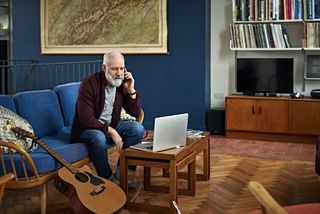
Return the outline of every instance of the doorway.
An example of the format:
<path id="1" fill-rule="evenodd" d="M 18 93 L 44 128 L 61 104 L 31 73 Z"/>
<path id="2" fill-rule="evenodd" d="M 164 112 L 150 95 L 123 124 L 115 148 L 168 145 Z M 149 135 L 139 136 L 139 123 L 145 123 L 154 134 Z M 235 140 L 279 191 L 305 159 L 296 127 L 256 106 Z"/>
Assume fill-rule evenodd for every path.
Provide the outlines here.
<path id="1" fill-rule="evenodd" d="M 6 94 L 8 91 L 8 74 L 11 56 L 11 50 L 10 46 L 11 42 L 11 38 L 10 34 L 11 30 L 11 4 L 10 0 L 0 0 L 0 94 Z"/>

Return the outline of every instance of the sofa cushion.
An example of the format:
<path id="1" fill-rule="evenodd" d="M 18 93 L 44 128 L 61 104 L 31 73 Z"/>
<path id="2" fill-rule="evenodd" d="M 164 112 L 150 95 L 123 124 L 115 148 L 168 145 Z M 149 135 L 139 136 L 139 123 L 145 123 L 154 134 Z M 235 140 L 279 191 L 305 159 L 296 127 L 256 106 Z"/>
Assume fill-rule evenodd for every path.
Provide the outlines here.
<path id="1" fill-rule="evenodd" d="M 70 143 L 70 131 L 71 133 L 70 127 L 66 127 L 59 131 L 58 133 L 40 138 L 44 142 L 59 154 L 66 160 L 71 163 L 81 160 L 88 157 L 88 150 L 86 144 L 82 143 Z M 29 154 L 33 160 L 37 169 L 39 174 L 45 173 L 47 172 L 51 172 L 61 167 L 60 163 L 56 160 L 47 152 L 39 145 L 38 148 L 33 152 Z M 17 171 L 18 177 L 23 177 L 23 172 L 21 166 L 20 157 L 18 154 L 14 154 L 15 164 L 18 170 Z M 33 175 L 30 169 L 31 168 L 27 168 L 27 172 L 29 176 Z M 11 165 L 9 163 L 5 166 L 9 166 L 8 171 L 12 170 Z M 5 162 L 9 161 L 9 156 L 5 156 Z M 3 174 L 3 170 L 0 166 L 0 174 Z"/>
<path id="2" fill-rule="evenodd" d="M 51 90 L 39 90 L 35 91 L 31 91 L 21 92 L 14 95 L 13 98 L 15 104 L 16 110 L 19 115 L 24 118 L 30 123 L 34 130 L 34 132 L 37 137 L 41 137 L 53 134 L 60 131 L 64 126 L 63 118 L 56 93 Z"/>
<path id="3" fill-rule="evenodd" d="M 123 107 L 121 110 L 120 119 L 123 120 L 128 120 L 135 121 L 136 119 L 136 118 L 127 113 L 124 109 Z"/>
<path id="4" fill-rule="evenodd" d="M 64 120 L 65 126 L 71 126 L 72 124 L 75 113 L 76 103 L 78 95 L 78 91 L 80 84 L 80 82 L 74 82 L 72 83 L 68 83 L 56 86 L 53 90 L 55 91 L 58 97 L 63 116 Z"/>
<path id="5" fill-rule="evenodd" d="M 15 107 L 14 102 L 11 96 L 7 95 L 0 95 L 0 105 L 14 112 L 16 112 L 16 108 Z"/>
<path id="6" fill-rule="evenodd" d="M 14 112 L 8 109 L 1 106 L 0 107 L 0 141 L 3 142 L 8 143 L 12 143 L 14 144 L 23 150 L 27 152 L 31 152 L 35 150 L 37 148 L 37 144 L 34 144 L 31 138 L 22 137 L 17 137 L 15 133 L 10 129 L 17 127 L 18 127 L 22 129 L 31 133 L 33 133 L 33 130 L 30 124 L 24 119 L 18 115 Z M 4 153 L 8 153 L 8 147 L 2 147 L 2 149 Z M 13 150 L 12 152 L 14 153 L 17 151 Z"/>

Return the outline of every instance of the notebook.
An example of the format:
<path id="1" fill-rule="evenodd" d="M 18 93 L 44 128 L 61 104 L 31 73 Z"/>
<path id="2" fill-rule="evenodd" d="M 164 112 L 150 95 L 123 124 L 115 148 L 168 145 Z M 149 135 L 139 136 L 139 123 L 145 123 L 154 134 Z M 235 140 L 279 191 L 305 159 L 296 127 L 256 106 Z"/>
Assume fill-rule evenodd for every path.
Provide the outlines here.
<path id="1" fill-rule="evenodd" d="M 154 135 L 153 142 L 142 142 L 142 143 L 130 146 L 130 148 L 136 149 L 138 150 L 156 152 L 174 148 L 178 148 L 186 144 L 186 135 L 188 120 L 188 113 L 183 113 L 185 114 L 180 114 L 161 117 L 157 117 L 155 120 L 154 129 Z"/>

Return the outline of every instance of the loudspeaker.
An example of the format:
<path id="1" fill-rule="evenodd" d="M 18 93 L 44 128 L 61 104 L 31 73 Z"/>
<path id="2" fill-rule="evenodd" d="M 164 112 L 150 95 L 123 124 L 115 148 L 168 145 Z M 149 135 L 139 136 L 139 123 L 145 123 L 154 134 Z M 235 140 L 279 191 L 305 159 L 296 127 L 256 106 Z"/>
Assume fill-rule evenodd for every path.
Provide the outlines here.
<path id="1" fill-rule="evenodd" d="M 207 112 L 206 121 L 207 127 L 207 131 L 210 131 L 211 134 L 225 135 L 225 109 L 223 108 L 216 107 L 211 109 Z"/>

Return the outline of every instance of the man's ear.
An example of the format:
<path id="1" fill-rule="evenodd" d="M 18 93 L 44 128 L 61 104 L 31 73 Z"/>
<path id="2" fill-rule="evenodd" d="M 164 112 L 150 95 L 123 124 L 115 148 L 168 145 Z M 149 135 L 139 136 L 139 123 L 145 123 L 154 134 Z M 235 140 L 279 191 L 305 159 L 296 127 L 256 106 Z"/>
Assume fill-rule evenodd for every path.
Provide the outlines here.
<path id="1" fill-rule="evenodd" d="M 106 72 L 106 65 L 104 64 L 102 64 L 102 71 L 105 72 Z"/>

